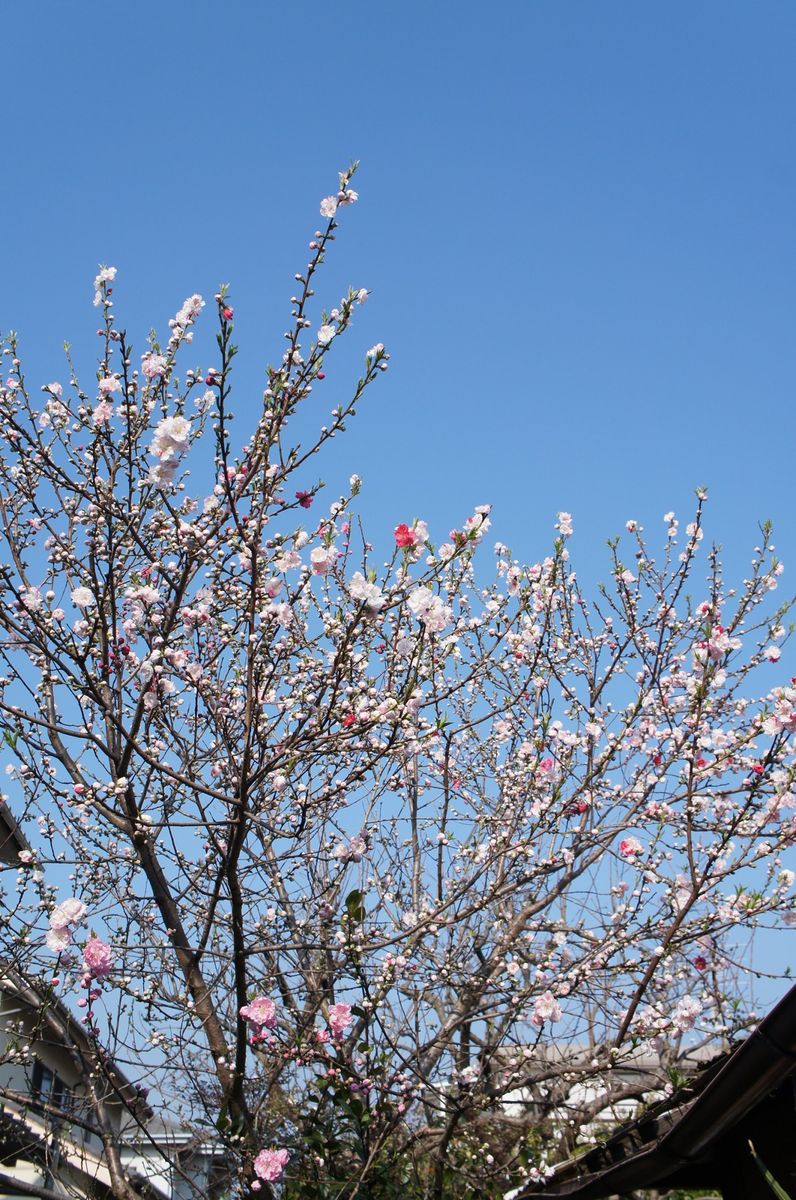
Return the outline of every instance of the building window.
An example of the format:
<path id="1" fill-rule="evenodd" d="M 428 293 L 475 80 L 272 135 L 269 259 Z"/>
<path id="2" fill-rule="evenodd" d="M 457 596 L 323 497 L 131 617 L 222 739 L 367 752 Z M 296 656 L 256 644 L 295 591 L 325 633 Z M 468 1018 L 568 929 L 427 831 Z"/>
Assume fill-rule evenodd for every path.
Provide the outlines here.
<path id="1" fill-rule="evenodd" d="M 37 1059 L 34 1064 L 32 1078 L 32 1093 L 35 1100 L 61 1110 L 68 1111 L 71 1106 L 71 1094 L 69 1089 L 57 1074 Z"/>

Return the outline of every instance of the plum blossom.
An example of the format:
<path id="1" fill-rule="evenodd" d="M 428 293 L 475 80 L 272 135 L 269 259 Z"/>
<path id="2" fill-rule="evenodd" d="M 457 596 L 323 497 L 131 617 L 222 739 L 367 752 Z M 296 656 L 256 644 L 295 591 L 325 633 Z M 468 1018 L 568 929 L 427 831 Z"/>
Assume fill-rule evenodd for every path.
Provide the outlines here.
<path id="1" fill-rule="evenodd" d="M 174 319 L 174 325 L 182 329 L 184 329 L 195 321 L 201 311 L 201 308 L 205 306 L 205 302 L 200 294 L 194 294 L 186 300 L 178 311 Z"/>
<path id="2" fill-rule="evenodd" d="M 101 267 L 94 281 L 95 293 L 93 303 L 95 307 L 99 307 L 102 302 L 102 285 L 108 283 L 112 283 L 115 279 L 117 272 L 117 268 L 113 267 Z"/>
<path id="3" fill-rule="evenodd" d="M 411 593 L 408 600 L 408 606 L 415 617 L 425 625 L 429 632 L 441 632 L 453 619 L 453 610 L 428 588 L 424 586 L 418 586 Z"/>
<path id="4" fill-rule="evenodd" d="M 633 836 L 631 836 L 621 840 L 619 844 L 619 855 L 627 860 L 632 860 L 643 851 L 643 846 L 639 839 Z"/>
<path id="5" fill-rule="evenodd" d="M 113 953 L 111 947 L 95 935 L 86 944 L 83 950 L 83 965 L 88 976 L 93 979 L 103 980 L 110 974 L 113 968 Z"/>
<path id="6" fill-rule="evenodd" d="M 263 1030 L 272 1030 L 277 1023 L 276 1005 L 268 996 L 261 995 L 256 997 L 247 1005 L 241 1007 L 240 1014 L 248 1023 L 255 1027 L 257 1034 L 261 1037 Z"/>
<path id="7" fill-rule="evenodd" d="M 556 528 L 564 539 L 573 535 L 573 526 L 571 514 L 567 512 L 558 512 L 558 520 L 556 524 Z"/>
<path id="8" fill-rule="evenodd" d="M 176 416 L 163 418 L 156 427 L 150 447 L 150 453 L 159 459 L 159 463 L 150 469 L 150 481 L 160 487 L 168 485 L 173 481 L 179 459 L 189 448 L 190 422 L 186 417 Z"/>
<path id="9" fill-rule="evenodd" d="M 550 990 L 546 990 L 535 1000 L 531 1023 L 537 1026 L 542 1025 L 545 1021 L 554 1022 L 559 1021 L 562 1016 L 562 1011 L 558 1002 Z"/>
<path id="10" fill-rule="evenodd" d="M 108 376 L 101 378 L 98 382 L 98 389 L 99 393 L 103 398 L 107 398 L 113 394 L 121 391 L 121 382 L 114 376 Z"/>
<path id="11" fill-rule="evenodd" d="M 85 916 L 87 909 L 83 902 L 75 898 L 69 898 L 55 907 L 50 915 L 49 922 L 52 929 L 61 930 L 80 923 Z"/>
<path id="12" fill-rule="evenodd" d="M 715 662 L 721 662 L 727 653 L 741 648 L 742 643 L 739 638 L 732 637 L 723 626 L 717 624 L 711 628 L 709 639 L 699 642 L 694 651 L 694 658 L 697 663 L 705 664 L 709 658 Z"/>
<path id="13" fill-rule="evenodd" d="M 337 549 L 333 546 L 320 546 L 313 549 L 310 554 L 311 567 L 313 574 L 320 575 L 325 575 L 332 569 L 337 559 Z"/>
<path id="14" fill-rule="evenodd" d="M 428 527 L 425 521 L 416 520 L 412 526 L 402 523 L 396 526 L 394 532 L 395 544 L 400 549 L 420 549 L 428 542 Z"/>
<path id="15" fill-rule="evenodd" d="M 327 346 L 335 336 L 337 331 L 336 331 L 335 327 L 329 324 L 323 324 L 319 329 L 317 335 L 317 340 L 320 345 Z"/>
<path id="16" fill-rule="evenodd" d="M 157 425 L 150 448 L 150 452 L 162 461 L 182 454 L 188 449 L 190 430 L 190 421 L 182 416 L 164 417 Z"/>
<path id="17" fill-rule="evenodd" d="M 321 201 L 320 206 L 320 215 L 327 219 L 331 219 L 335 214 L 338 206 L 338 202 L 336 196 L 328 196 Z"/>
<path id="18" fill-rule="evenodd" d="M 702 1005 L 696 997 L 686 996 L 679 1000 L 672 1013 L 672 1021 L 675 1029 L 681 1033 L 686 1032 L 694 1028 L 696 1021 L 702 1010 Z"/>
<path id="19" fill-rule="evenodd" d="M 167 358 L 163 355 L 151 351 L 146 353 L 142 357 L 142 371 L 146 379 L 150 381 L 164 376 L 167 369 Z"/>
<path id="20" fill-rule="evenodd" d="M 347 842 L 340 842 L 333 852 L 333 856 L 342 863 L 346 863 L 350 862 L 357 863 L 361 862 L 368 849 L 367 842 L 361 835 L 356 835 Z"/>
<path id="21" fill-rule="evenodd" d="M 276 1182 L 281 1178 L 288 1163 L 290 1156 L 289 1151 L 285 1149 L 264 1149 L 259 1152 L 253 1163 L 254 1170 L 259 1179 L 268 1182 Z"/>
<path id="22" fill-rule="evenodd" d="M 71 597 L 73 604 L 77 607 L 84 609 L 95 606 L 96 600 L 93 593 L 88 587 L 83 586 L 79 586 L 71 591 Z"/>
<path id="23" fill-rule="evenodd" d="M 87 911 L 84 903 L 74 898 L 70 898 L 55 907 L 49 917 L 49 929 L 45 940 L 48 948 L 57 952 L 64 950 L 70 943 L 73 926 L 81 923 Z"/>
<path id="24" fill-rule="evenodd" d="M 113 407 L 107 400 L 103 400 L 94 409 L 92 415 L 92 422 L 95 427 L 100 427 L 108 423 L 113 414 Z"/>
<path id="25" fill-rule="evenodd" d="M 329 1006 L 328 1023 L 334 1037 L 339 1039 L 353 1023 L 353 1018 L 351 1006 L 345 1003 L 337 1003 Z"/>
<path id="26" fill-rule="evenodd" d="M 42 600 L 40 589 L 34 585 L 23 590 L 20 596 L 21 603 L 29 612 L 36 612 L 41 608 Z"/>
<path id="27" fill-rule="evenodd" d="M 380 612 L 385 606 L 387 602 L 383 594 L 376 584 L 368 581 L 360 572 L 356 572 L 351 579 L 348 589 L 351 598 L 364 604 L 369 612 L 374 614 Z"/>
<path id="28" fill-rule="evenodd" d="M 774 700 L 774 711 L 766 717 L 763 723 L 763 729 L 766 734 L 773 736 L 783 732 L 796 733 L 796 687 L 792 686 L 775 688 L 769 698 Z"/>

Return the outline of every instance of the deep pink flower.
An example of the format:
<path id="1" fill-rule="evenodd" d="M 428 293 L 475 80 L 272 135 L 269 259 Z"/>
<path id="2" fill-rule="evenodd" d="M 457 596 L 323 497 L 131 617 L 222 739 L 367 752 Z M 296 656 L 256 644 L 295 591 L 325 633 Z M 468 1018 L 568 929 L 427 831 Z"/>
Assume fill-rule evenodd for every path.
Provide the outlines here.
<path id="1" fill-rule="evenodd" d="M 350 1004 L 339 1003 L 330 1006 L 328 1020 L 329 1026 L 335 1038 L 340 1038 L 353 1023 L 353 1018 Z"/>
<path id="2" fill-rule="evenodd" d="M 240 1008 L 240 1015 L 247 1021 L 256 1028 L 257 1033 L 261 1034 L 264 1029 L 273 1029 L 277 1023 L 276 1006 L 270 998 L 265 996 L 258 996 L 247 1005 Z"/>
<path id="3" fill-rule="evenodd" d="M 310 492 L 299 490 L 295 494 L 300 506 L 307 509 L 311 507 L 313 498 Z"/>
<path id="4" fill-rule="evenodd" d="M 98 937 L 92 937 L 83 948 L 83 964 L 87 974 L 94 979 L 103 980 L 109 975 L 113 968 L 112 948 Z"/>
<path id="5" fill-rule="evenodd" d="M 414 546 L 417 540 L 415 533 L 405 522 L 396 526 L 394 531 L 395 543 L 398 548 L 410 548 Z"/>

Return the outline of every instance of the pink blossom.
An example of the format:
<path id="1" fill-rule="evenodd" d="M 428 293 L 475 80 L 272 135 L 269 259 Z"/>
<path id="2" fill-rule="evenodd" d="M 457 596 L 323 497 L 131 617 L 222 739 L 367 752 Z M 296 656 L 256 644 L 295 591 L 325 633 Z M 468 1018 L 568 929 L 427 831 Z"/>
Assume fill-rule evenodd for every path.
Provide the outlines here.
<path id="1" fill-rule="evenodd" d="M 268 996 L 260 995 L 240 1009 L 240 1015 L 255 1028 L 260 1035 L 264 1029 L 273 1029 L 277 1023 L 276 1005 Z"/>
<path id="2" fill-rule="evenodd" d="M 175 416 L 162 419 L 157 426 L 150 447 L 150 453 L 164 462 L 172 461 L 186 451 L 189 445 L 190 421 L 182 416 Z"/>
<path id="3" fill-rule="evenodd" d="M 338 202 L 336 197 L 332 196 L 328 196 L 321 201 L 320 208 L 320 215 L 327 219 L 331 219 L 336 213 Z"/>
<path id="4" fill-rule="evenodd" d="M 112 283 L 117 275 L 117 268 L 113 267 L 101 267 L 94 281 L 95 292 L 93 304 L 96 308 L 102 303 L 102 293 L 101 289 L 103 284 Z"/>
<path id="5" fill-rule="evenodd" d="M 45 943 L 48 949 L 54 952 L 59 953 L 67 948 L 71 941 L 71 935 L 68 927 L 64 927 L 56 929 L 50 928 L 45 937 Z"/>
<path id="6" fill-rule="evenodd" d="M 113 407 L 108 401 L 104 400 L 97 405 L 92 414 L 92 421 L 95 427 L 98 427 L 108 423 L 113 414 Z"/>
<path id="7" fill-rule="evenodd" d="M 364 604 L 369 612 L 375 614 L 381 611 L 385 606 L 387 601 L 376 584 L 367 580 L 360 572 L 356 572 L 353 576 L 348 588 L 351 598 Z"/>
<path id="8" fill-rule="evenodd" d="M 205 302 L 199 294 L 194 294 L 183 302 L 183 304 L 177 313 L 174 322 L 175 326 L 182 329 L 193 323 L 199 315 L 201 308 L 205 306 Z"/>
<path id="9" fill-rule="evenodd" d="M 113 376 L 107 376 L 99 380 L 98 385 L 99 392 L 102 397 L 106 398 L 113 394 L 121 391 L 121 384 L 119 380 Z"/>
<path id="10" fill-rule="evenodd" d="M 626 859 L 631 860 L 643 851 L 643 845 L 636 837 L 632 836 L 627 838 L 622 839 L 619 844 L 619 852 L 622 857 Z"/>
<path id="11" fill-rule="evenodd" d="M 289 1150 L 284 1149 L 263 1149 L 254 1160 L 254 1171 L 260 1179 L 269 1182 L 274 1182 L 280 1179 L 290 1158 Z"/>
<path id="12" fill-rule="evenodd" d="M 166 357 L 160 354 L 151 351 L 146 353 L 142 357 L 142 371 L 146 379 L 151 380 L 162 377 L 165 373 L 167 369 L 167 361 Z"/>
<path id="13" fill-rule="evenodd" d="M 567 512 L 559 512 L 556 527 L 563 539 L 571 536 L 573 532 L 573 526 L 571 514 Z"/>
<path id="14" fill-rule="evenodd" d="M 295 492 L 295 494 L 300 506 L 306 509 L 311 507 L 313 499 L 312 494 L 306 491 L 300 490 Z"/>
<path id="15" fill-rule="evenodd" d="M 93 607 L 96 602 L 94 595 L 88 587 L 80 586 L 72 590 L 71 595 L 72 602 L 76 607 L 85 608 Z"/>
<path id="16" fill-rule="evenodd" d="M 310 554 L 311 567 L 313 574 L 324 575 L 333 567 L 337 559 L 337 550 L 333 546 L 325 547 L 315 547 Z"/>
<path id="17" fill-rule="evenodd" d="M 94 979 L 103 980 L 109 975 L 113 968 L 113 954 L 110 946 L 97 937 L 92 937 L 86 944 L 83 950 L 83 964 L 87 974 Z"/>
<path id="18" fill-rule="evenodd" d="M 55 907 L 50 915 L 49 921 L 51 929 L 56 930 L 68 929 L 72 925 L 79 924 L 83 919 L 87 911 L 84 903 L 76 898 L 70 898 Z"/>
<path id="19" fill-rule="evenodd" d="M 408 602 L 408 606 L 417 619 L 423 623 L 430 632 L 441 632 L 453 619 L 453 611 L 449 606 L 445 605 L 441 598 L 433 593 L 428 587 L 418 586 L 411 593 Z"/>
<path id="20" fill-rule="evenodd" d="M 353 1018 L 350 1004 L 338 1003 L 329 1006 L 328 1023 L 334 1037 L 339 1039 L 353 1023 Z"/>
<path id="21" fill-rule="evenodd" d="M 22 605 L 29 611 L 34 612 L 40 609 L 42 601 L 40 589 L 34 586 L 23 590 L 20 597 Z"/>
<path id="22" fill-rule="evenodd" d="M 675 1029 L 682 1033 L 694 1028 L 696 1021 L 702 1010 L 701 1002 L 696 997 L 686 996 L 678 1002 L 672 1014 L 672 1019 Z"/>
<path id="23" fill-rule="evenodd" d="M 416 536 L 414 530 L 410 528 L 407 524 L 403 523 L 396 526 L 394 533 L 396 546 L 399 548 L 408 548 L 413 547 L 416 543 Z"/>
<path id="24" fill-rule="evenodd" d="M 562 1016 L 562 1011 L 558 1002 L 551 991 L 547 990 L 536 999 L 531 1021 L 534 1025 L 542 1025 L 545 1021 L 554 1022 L 559 1021 Z"/>

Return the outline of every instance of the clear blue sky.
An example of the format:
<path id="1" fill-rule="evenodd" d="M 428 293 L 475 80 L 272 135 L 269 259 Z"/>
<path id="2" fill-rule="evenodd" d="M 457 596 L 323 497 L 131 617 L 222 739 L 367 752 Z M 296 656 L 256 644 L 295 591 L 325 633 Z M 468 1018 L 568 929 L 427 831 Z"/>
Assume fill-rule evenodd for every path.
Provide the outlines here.
<path id="1" fill-rule="evenodd" d="M 793 489 L 796 284 L 796 8 L 790 0 L 625 2 L 370 2 L 120 4 L 40 2 L 4 6 L 3 276 L 0 327 L 19 330 L 32 382 L 63 378 L 61 343 L 72 340 L 84 362 L 94 353 L 91 283 L 98 262 L 118 265 L 117 311 L 138 343 L 195 289 L 211 297 L 220 281 L 231 281 L 240 343 L 238 412 L 258 402 L 265 363 L 280 356 L 294 278 L 338 168 L 359 157 L 361 203 L 343 215 L 343 234 L 322 295 L 331 304 L 349 282 L 373 291 L 348 340 L 358 353 L 382 339 L 393 354 L 391 370 L 326 472 L 331 481 L 357 470 L 364 478 L 363 512 L 375 541 L 415 514 L 427 518 L 437 541 L 479 503 L 494 503 L 494 533 L 530 561 L 545 553 L 557 509 L 575 514 L 573 556 L 586 575 L 601 576 L 605 539 L 633 516 L 663 536 L 662 513 L 672 507 L 685 517 L 696 484 L 710 487 L 709 532 L 725 544 L 735 572 L 742 572 L 759 517 L 776 520 L 778 546 L 796 578 Z M 347 373 L 342 360 L 318 413 L 337 401 Z"/>
<path id="2" fill-rule="evenodd" d="M 362 503 L 375 531 L 420 514 L 443 534 L 477 503 L 493 502 L 495 533 L 527 559 L 542 554 L 557 509 L 574 512 L 577 538 L 572 549 L 584 567 L 602 557 L 604 539 L 633 515 L 662 534 L 661 513 L 672 507 L 685 514 L 697 483 L 711 486 L 710 530 L 741 566 L 762 516 L 777 521 L 779 549 L 796 563 L 792 515 L 796 290 L 796 72 L 796 9 L 790 2 L 507 2 L 488 11 L 483 3 L 210 4 L 45 2 L 4 8 L 5 135 L 3 273 L 0 327 L 20 330 L 30 372 L 41 382 L 62 375 L 60 346 L 65 337 L 92 355 L 91 280 L 99 260 L 119 266 L 118 311 L 139 342 L 195 289 L 210 296 L 222 279 L 232 281 L 242 353 L 238 378 L 256 402 L 265 361 L 279 356 L 293 280 L 338 167 L 358 156 L 361 203 L 348 214 L 325 294 L 331 302 L 348 282 L 371 287 L 373 297 L 349 339 L 359 352 L 381 339 L 393 353 L 392 370 L 339 455 L 340 475 L 357 469 L 368 485 Z M 322 408 L 331 407 L 347 375 L 341 366 Z"/>

